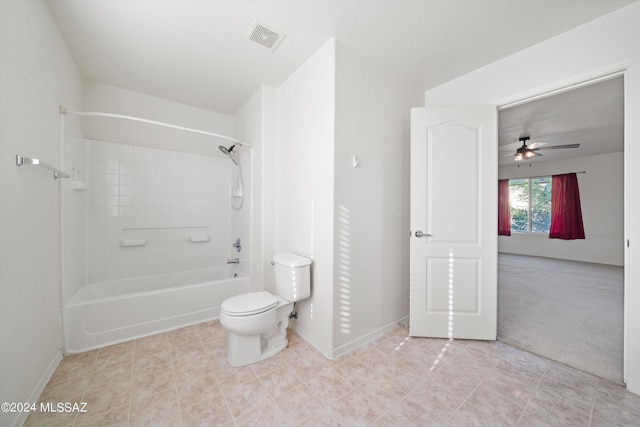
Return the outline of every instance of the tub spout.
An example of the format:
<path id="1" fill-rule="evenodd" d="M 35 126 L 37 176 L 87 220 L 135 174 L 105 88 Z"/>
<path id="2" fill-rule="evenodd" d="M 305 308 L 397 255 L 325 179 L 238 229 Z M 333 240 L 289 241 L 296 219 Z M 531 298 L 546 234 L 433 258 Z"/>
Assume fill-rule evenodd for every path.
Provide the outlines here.
<path id="1" fill-rule="evenodd" d="M 230 258 L 227 260 L 227 264 L 239 264 L 239 258 Z"/>

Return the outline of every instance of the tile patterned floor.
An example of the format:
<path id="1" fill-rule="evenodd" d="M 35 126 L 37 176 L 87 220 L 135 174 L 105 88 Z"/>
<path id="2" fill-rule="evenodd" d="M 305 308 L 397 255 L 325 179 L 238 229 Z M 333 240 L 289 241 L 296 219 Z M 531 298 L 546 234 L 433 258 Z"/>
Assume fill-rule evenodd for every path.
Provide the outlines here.
<path id="1" fill-rule="evenodd" d="M 437 426 L 640 426 L 640 398 L 617 385 L 496 342 L 454 341 L 407 337 L 407 328 L 397 328 L 379 339 L 336 360 L 328 360 L 297 335 L 290 332 L 290 345 L 285 351 L 261 363 L 234 369 L 226 363 L 227 334 L 216 320 L 64 358 L 40 397 L 43 402 L 87 402 L 86 413 L 33 413 L 24 426 L 250 426 Z"/>

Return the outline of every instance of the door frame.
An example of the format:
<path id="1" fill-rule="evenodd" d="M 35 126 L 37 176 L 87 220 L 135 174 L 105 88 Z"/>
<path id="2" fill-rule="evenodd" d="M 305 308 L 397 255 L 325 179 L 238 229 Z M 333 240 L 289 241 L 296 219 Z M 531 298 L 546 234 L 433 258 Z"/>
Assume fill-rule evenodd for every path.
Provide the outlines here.
<path id="1" fill-rule="evenodd" d="M 498 110 L 579 87 L 618 74 L 623 76 L 624 82 L 624 236 L 624 284 L 623 379 L 628 389 L 636 394 L 640 393 L 640 251 L 633 252 L 631 244 L 632 237 L 640 243 L 640 221 L 632 224 L 632 207 L 636 206 L 636 217 L 640 217 L 640 166 L 634 170 L 628 167 L 632 164 L 640 165 L 640 121 L 632 122 L 632 117 L 640 117 L 640 56 L 558 81 L 541 87 L 533 88 L 524 93 L 515 94 L 497 101 Z M 638 148 L 634 153 L 631 140 L 634 140 Z M 634 261 L 639 271 L 633 270 Z M 632 186 L 634 182 L 639 184 Z"/>

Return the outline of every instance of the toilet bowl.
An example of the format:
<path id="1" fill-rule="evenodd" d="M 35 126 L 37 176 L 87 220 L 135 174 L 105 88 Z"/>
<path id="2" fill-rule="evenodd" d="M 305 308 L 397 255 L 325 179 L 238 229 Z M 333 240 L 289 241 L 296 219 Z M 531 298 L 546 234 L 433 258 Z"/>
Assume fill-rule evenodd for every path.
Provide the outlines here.
<path id="1" fill-rule="evenodd" d="M 227 299 L 222 305 L 220 315 L 220 323 L 229 333 L 229 343 L 227 359 L 231 366 L 243 366 L 258 362 L 278 353 L 287 347 L 286 330 L 289 323 L 289 316 L 293 307 L 292 303 L 266 292 L 254 292 Z"/>
<path id="2" fill-rule="evenodd" d="M 310 297 L 310 268 L 311 260 L 291 253 L 285 253 L 274 256 L 272 263 L 275 272 L 277 296 L 265 291 L 246 293 L 229 298 L 222 303 L 219 320 L 221 324 L 229 333 L 229 341 L 227 359 L 230 365 L 235 367 L 243 366 L 261 361 L 278 353 L 287 347 L 286 331 L 295 301 Z"/>

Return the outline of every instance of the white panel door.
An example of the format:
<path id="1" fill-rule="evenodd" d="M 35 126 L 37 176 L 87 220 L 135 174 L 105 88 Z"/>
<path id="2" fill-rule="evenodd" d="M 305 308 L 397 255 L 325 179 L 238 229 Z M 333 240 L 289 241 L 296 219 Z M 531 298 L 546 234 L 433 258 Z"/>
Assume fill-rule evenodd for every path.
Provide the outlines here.
<path id="1" fill-rule="evenodd" d="M 410 212 L 411 236 L 411 275 L 410 327 L 412 336 L 496 340 L 497 323 L 497 108 L 493 106 L 471 106 L 467 107 L 433 107 L 413 109 L 411 117 L 411 208 Z"/>

